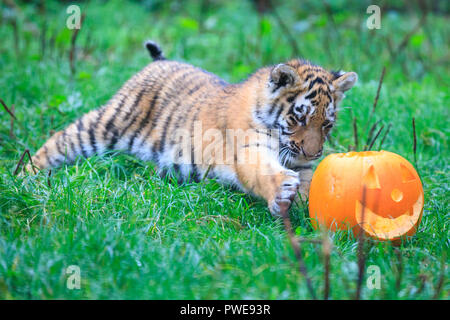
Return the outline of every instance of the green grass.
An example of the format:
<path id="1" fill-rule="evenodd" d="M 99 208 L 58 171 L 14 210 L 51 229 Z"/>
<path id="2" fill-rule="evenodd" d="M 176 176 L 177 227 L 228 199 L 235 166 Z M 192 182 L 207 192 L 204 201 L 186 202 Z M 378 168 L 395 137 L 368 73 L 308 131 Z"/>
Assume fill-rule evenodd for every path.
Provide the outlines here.
<path id="1" fill-rule="evenodd" d="M 182 185 L 154 174 L 154 166 L 125 155 L 94 157 L 52 173 L 49 187 L 46 175 L 14 177 L 12 173 L 24 149 L 37 150 L 50 135 L 50 130 L 60 130 L 85 112 L 104 104 L 128 78 L 147 64 L 150 60 L 141 43 L 148 38 L 159 41 L 168 57 L 189 62 L 215 73 L 229 81 L 239 81 L 261 66 L 293 58 L 292 49 L 272 14 L 260 19 L 250 3 L 237 1 L 215 2 L 203 10 L 200 5 L 158 1 L 143 6 L 136 2 L 110 1 L 102 5 L 96 2 L 81 4 L 88 15 L 77 40 L 78 54 L 76 74 L 71 77 L 68 59 L 71 31 L 65 28 L 66 6 L 50 2 L 44 15 L 34 5 L 24 5 L 14 12 L 1 5 L 0 44 L 0 96 L 9 106 L 14 104 L 17 118 L 14 129 L 15 138 L 9 138 L 10 116 L 0 108 L 0 299 L 127 298 L 134 299 L 301 299 L 310 297 L 281 222 L 273 219 L 263 201 L 222 186 L 212 180 Z M 331 2 L 337 29 L 314 0 L 301 7 L 290 1 L 277 10 L 299 43 L 302 56 L 328 68 L 357 71 L 360 81 L 344 100 L 331 144 L 326 144 L 326 153 L 346 151 L 353 142 L 352 119 L 357 116 L 362 142 L 368 134 L 366 126 L 383 65 L 388 67 L 374 118 L 393 126 L 382 148 L 413 161 L 412 116 L 416 119 L 418 145 L 417 162 L 425 189 L 425 204 L 422 222 L 416 235 L 395 248 L 390 243 L 368 242 L 366 265 L 378 265 L 381 271 L 381 288 L 371 290 L 363 284 L 362 299 L 429 299 L 435 297 L 448 300 L 449 208 L 449 110 L 448 35 L 450 31 L 448 17 L 430 12 L 426 25 L 418 29 L 395 59 L 388 53 L 387 38 L 396 47 L 418 21 L 418 15 L 408 9 L 383 13 L 382 29 L 369 31 L 365 26 L 365 5 L 358 4 L 349 9 L 341 1 Z M 358 273 L 356 239 L 342 231 L 330 235 L 333 243 L 330 278 L 331 299 L 354 298 Z M 305 263 L 318 297 L 323 297 L 324 283 L 323 258 L 320 245 L 302 242 Z M 309 238 L 321 238 L 322 234 L 312 228 L 305 208 L 295 206 L 291 215 L 297 235 Z M 72 264 L 81 268 L 81 290 L 68 290 L 65 269 Z M 13 30 L 9 21 L 15 15 L 18 21 L 19 51 L 15 50 Z M 46 24 L 46 49 L 42 55 L 41 38 L 44 20 Z"/>

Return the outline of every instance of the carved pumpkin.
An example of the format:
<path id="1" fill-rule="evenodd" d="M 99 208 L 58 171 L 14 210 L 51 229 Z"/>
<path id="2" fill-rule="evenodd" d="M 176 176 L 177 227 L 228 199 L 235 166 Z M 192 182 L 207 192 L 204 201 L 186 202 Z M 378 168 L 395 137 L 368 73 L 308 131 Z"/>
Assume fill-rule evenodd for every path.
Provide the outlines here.
<path id="1" fill-rule="evenodd" d="M 414 167 L 404 158 L 396 154 L 385 151 L 367 151 L 365 152 L 352 152 L 329 155 L 319 164 L 312 178 L 309 197 L 309 213 L 315 227 L 319 224 L 327 227 L 333 230 L 351 228 L 355 231 L 363 230 L 367 235 L 380 240 L 399 240 L 403 235 L 414 235 L 422 217 L 424 198 L 422 183 Z M 364 213 L 362 215 L 362 200 L 364 185 L 366 189 Z"/>

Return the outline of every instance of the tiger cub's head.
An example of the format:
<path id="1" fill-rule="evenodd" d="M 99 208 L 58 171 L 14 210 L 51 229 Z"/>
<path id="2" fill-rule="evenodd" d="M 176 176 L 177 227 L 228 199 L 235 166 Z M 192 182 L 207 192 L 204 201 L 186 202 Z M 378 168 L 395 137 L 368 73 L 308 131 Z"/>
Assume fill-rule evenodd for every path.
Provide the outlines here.
<path id="1" fill-rule="evenodd" d="M 344 92 L 352 88 L 357 80 L 357 74 L 353 72 L 330 72 L 320 67 L 301 60 L 293 60 L 286 63 L 274 66 L 270 71 L 267 89 L 267 103 L 260 116 L 269 127 L 278 128 L 280 133 L 280 159 L 285 166 L 292 167 L 319 158 L 322 154 L 323 144 L 329 132 L 335 123 L 338 104 L 344 97 Z"/>

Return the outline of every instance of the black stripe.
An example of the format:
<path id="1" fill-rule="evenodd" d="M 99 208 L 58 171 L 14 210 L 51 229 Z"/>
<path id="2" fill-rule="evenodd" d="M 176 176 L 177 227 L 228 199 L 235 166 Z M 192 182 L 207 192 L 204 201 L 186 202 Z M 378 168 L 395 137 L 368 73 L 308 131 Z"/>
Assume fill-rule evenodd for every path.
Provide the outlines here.
<path id="1" fill-rule="evenodd" d="M 133 134 L 128 144 L 128 150 L 131 151 L 134 143 L 134 141 L 137 137 L 147 125 L 150 121 L 150 116 L 157 101 L 159 97 L 159 92 L 164 85 L 164 83 L 160 83 L 160 85 L 153 96 L 148 109 L 146 113 L 141 121 L 138 126 L 138 127 Z M 143 138 L 142 143 L 146 140 L 144 139 Z"/>
<path id="2" fill-rule="evenodd" d="M 298 96 L 300 92 L 298 92 L 292 96 L 288 97 L 287 100 L 289 103 L 293 102 L 297 97 Z"/>
<path id="3" fill-rule="evenodd" d="M 157 101 L 160 98 L 159 93 L 162 88 L 167 84 L 159 79 L 161 81 L 156 89 L 151 101 L 150 102 L 150 106 L 140 123 L 137 130 L 135 131 L 133 135 L 130 139 L 128 146 L 128 150 L 132 151 L 134 141 L 140 133 L 141 133 L 151 120 L 150 116 L 153 111 Z M 147 139 L 151 133 L 155 123 L 153 120 L 152 124 L 147 132 L 141 142 L 140 147 L 142 147 Z M 176 64 L 175 68 L 171 68 L 169 72 L 173 73 L 183 68 L 184 67 Z M 161 107 L 160 105 L 158 111 L 160 111 Z M 155 119 L 155 117 L 152 118 Z"/>
<path id="4" fill-rule="evenodd" d="M 70 159 L 70 161 L 74 160 L 76 158 L 77 154 L 76 155 L 75 145 L 72 139 L 72 136 L 67 136 L 69 137 L 69 141 L 71 150 L 75 156 L 75 158 L 74 159 Z"/>
<path id="5" fill-rule="evenodd" d="M 125 115 L 123 119 L 123 122 L 126 122 L 135 110 L 140 101 L 148 86 L 147 76 L 142 80 L 143 82 L 142 87 L 143 85 L 143 87 L 136 96 L 136 98 L 132 105 L 129 109 L 127 113 Z M 124 132 L 125 131 L 122 131 L 122 135 Z"/>
<path id="6" fill-rule="evenodd" d="M 279 109 L 276 116 L 275 120 L 272 125 L 272 126 L 276 126 L 276 125 L 278 122 L 278 120 L 281 114 L 284 109 L 284 104 L 282 104 Z"/>
<path id="7" fill-rule="evenodd" d="M 48 148 L 45 144 L 43 147 L 43 149 L 45 158 L 48 164 L 49 162 L 50 164 L 50 161 L 48 153 Z"/>
<path id="8" fill-rule="evenodd" d="M 96 143 L 95 130 L 98 126 L 102 117 L 106 110 L 106 108 L 104 107 L 98 111 L 98 113 L 97 118 L 95 122 L 91 122 L 89 126 L 89 131 L 88 129 L 90 143 L 93 149 L 93 151 L 94 155 L 97 151 Z"/>
<path id="9" fill-rule="evenodd" d="M 114 126 L 114 122 L 116 119 L 117 114 L 120 113 L 121 110 L 120 110 L 124 104 L 127 97 L 128 96 L 122 95 L 122 98 L 114 109 L 114 111 L 111 117 L 108 121 L 105 126 L 105 130 L 103 134 L 103 137 L 106 142 L 108 134 Z"/>
<path id="10" fill-rule="evenodd" d="M 289 109 L 287 113 L 287 115 L 294 115 L 294 112 L 295 104 L 292 104 Z"/>
<path id="11" fill-rule="evenodd" d="M 119 136 L 122 137 L 126 132 L 134 123 L 138 117 L 140 113 L 138 111 L 130 123 L 120 132 L 116 129 L 112 130 L 112 136 L 111 140 L 109 144 L 109 149 L 113 150 L 118 140 Z M 140 90 L 133 103 L 126 115 L 124 121 L 128 120 L 128 118 L 131 114 L 132 112 L 140 102 L 146 90 L 145 88 Z"/>
<path id="12" fill-rule="evenodd" d="M 166 135 L 167 135 L 167 131 L 170 126 L 171 120 L 173 116 L 173 108 L 172 108 L 168 111 L 169 115 L 166 120 L 164 125 L 162 134 L 160 138 L 159 150 L 157 151 L 161 152 L 164 150 Z M 202 87 L 203 83 L 199 84 L 198 84 L 188 92 L 188 95 L 190 95 L 196 91 L 197 91 Z M 178 106 L 179 98 L 178 98 L 176 102 L 175 104 L 174 102 L 174 108 Z M 180 92 L 179 97 L 184 96 L 183 92 Z M 191 79 L 191 81 L 195 82 L 196 77 L 193 78 L 195 79 Z"/>
<path id="13" fill-rule="evenodd" d="M 56 147 L 59 154 L 64 155 L 63 151 L 61 151 L 61 148 L 59 143 L 60 143 L 61 138 L 65 138 L 64 137 L 65 130 L 62 134 L 62 136 L 59 136 L 57 140 L 55 142 Z"/>
<path id="14" fill-rule="evenodd" d="M 312 88 L 316 83 L 319 84 L 324 84 L 324 82 L 322 78 L 321 77 L 317 77 L 313 80 L 312 80 L 309 86 L 308 91 L 312 89 Z"/>
<path id="15" fill-rule="evenodd" d="M 175 127 L 173 131 L 173 135 L 170 140 L 170 144 L 173 144 L 175 137 L 176 131 L 180 126 L 180 122 L 187 113 L 189 113 L 192 108 L 198 100 L 197 100 L 187 106 L 186 104 L 181 110 L 179 108 L 177 111 L 178 115 L 175 121 Z M 189 90 L 188 95 L 192 95 L 192 94 L 200 89 L 204 84 L 203 80 L 202 82 L 198 83 L 193 88 Z M 199 77 L 199 75 L 195 75 L 193 79 L 188 80 L 193 83 L 196 83 L 196 81 Z M 170 117 L 165 127 L 165 130 L 170 127 L 171 119 Z M 166 135 L 166 133 L 164 133 L 164 138 Z M 181 93 L 180 91 L 180 97 L 181 95 L 182 91 Z"/>
<path id="16" fill-rule="evenodd" d="M 277 106 L 275 102 L 274 102 L 271 107 L 269 111 L 269 116 L 273 116 L 272 115 L 276 107 Z"/>
<path id="17" fill-rule="evenodd" d="M 308 74 L 307 74 L 304 80 L 304 82 L 306 82 L 314 76 L 314 74 L 310 73 Z"/>
<path id="18" fill-rule="evenodd" d="M 310 95 L 304 96 L 306 97 L 304 98 L 309 100 L 314 98 L 317 94 L 317 90 L 314 91 L 309 94 Z"/>
<path id="19" fill-rule="evenodd" d="M 112 134 L 110 142 L 107 147 L 108 150 L 114 150 L 114 149 L 119 137 L 119 133 L 117 129 L 116 130 L 115 128 L 110 131 Z"/>
<path id="20" fill-rule="evenodd" d="M 195 141 L 192 141 L 194 137 L 193 135 L 194 131 L 194 124 L 198 117 L 198 115 L 201 110 L 200 108 L 198 109 L 197 109 L 193 117 L 191 125 L 191 129 L 190 131 L 192 135 L 191 138 L 191 153 L 192 175 L 193 179 L 195 182 L 199 182 L 199 175 L 198 171 L 197 166 L 195 163 L 195 158 L 194 149 Z"/>
<path id="21" fill-rule="evenodd" d="M 177 84 L 180 80 L 185 79 L 189 75 L 193 74 L 196 75 L 191 68 L 186 68 L 188 71 L 180 74 L 176 76 L 176 78 L 172 79 L 170 88 L 166 91 L 155 116 L 152 120 L 152 128 L 154 128 L 157 121 L 162 122 L 163 129 L 163 133 L 161 137 L 157 142 L 159 152 L 162 152 L 165 142 L 164 141 L 168 125 L 167 120 L 168 119 L 170 120 L 172 116 L 171 109 L 167 110 L 172 103 L 176 107 L 180 99 L 181 93 L 176 91 L 178 89 Z M 167 119 L 161 121 L 160 117 L 166 115 L 164 114 L 169 114 Z M 163 110 L 168 111 L 162 114 Z"/>
<path id="22" fill-rule="evenodd" d="M 76 126 L 78 131 L 77 134 L 80 150 L 83 156 L 83 157 L 87 158 L 88 156 L 87 152 L 84 150 L 82 141 L 81 136 L 81 132 L 84 130 L 84 126 L 82 121 L 84 117 L 83 117 L 79 119 L 78 120 Z"/>
<path id="23" fill-rule="evenodd" d="M 134 121 L 134 119 L 131 124 L 130 124 L 119 134 L 119 130 L 115 128 L 114 128 L 113 124 L 115 119 L 115 115 L 117 112 L 117 108 L 115 113 L 105 127 L 106 131 L 104 133 L 105 140 L 108 133 L 111 132 L 111 138 L 107 147 L 107 149 L 111 150 L 115 150 L 115 146 L 118 141 L 119 137 L 122 137 L 126 130 L 131 126 Z M 125 116 L 125 120 L 129 119 L 128 118 L 132 113 L 136 105 L 136 100 L 135 100 L 132 107 L 129 110 Z M 143 89 L 139 92 L 138 97 L 142 92 L 146 89 Z M 139 115 L 139 113 L 138 112 L 135 116 L 136 119 Z M 120 103 L 123 105 L 123 102 Z"/>

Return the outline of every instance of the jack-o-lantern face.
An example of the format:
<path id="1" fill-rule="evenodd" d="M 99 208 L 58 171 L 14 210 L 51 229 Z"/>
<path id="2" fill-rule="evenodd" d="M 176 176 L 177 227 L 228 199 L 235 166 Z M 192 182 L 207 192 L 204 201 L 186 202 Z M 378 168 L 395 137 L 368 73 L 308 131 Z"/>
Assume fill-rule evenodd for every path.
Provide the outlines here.
<path id="1" fill-rule="evenodd" d="M 375 238 L 385 240 L 394 240 L 406 234 L 413 235 L 421 218 L 423 206 L 423 188 L 419 177 L 413 166 L 407 160 L 396 154 L 384 151 L 369 151 L 367 152 L 351 152 L 343 154 L 333 154 L 324 159 L 317 168 L 311 183 L 309 206 L 311 218 L 316 219 L 319 224 L 323 224 L 332 229 L 357 226 L 363 229 L 366 233 Z M 363 211 L 362 194 L 365 187 L 364 213 Z"/>

